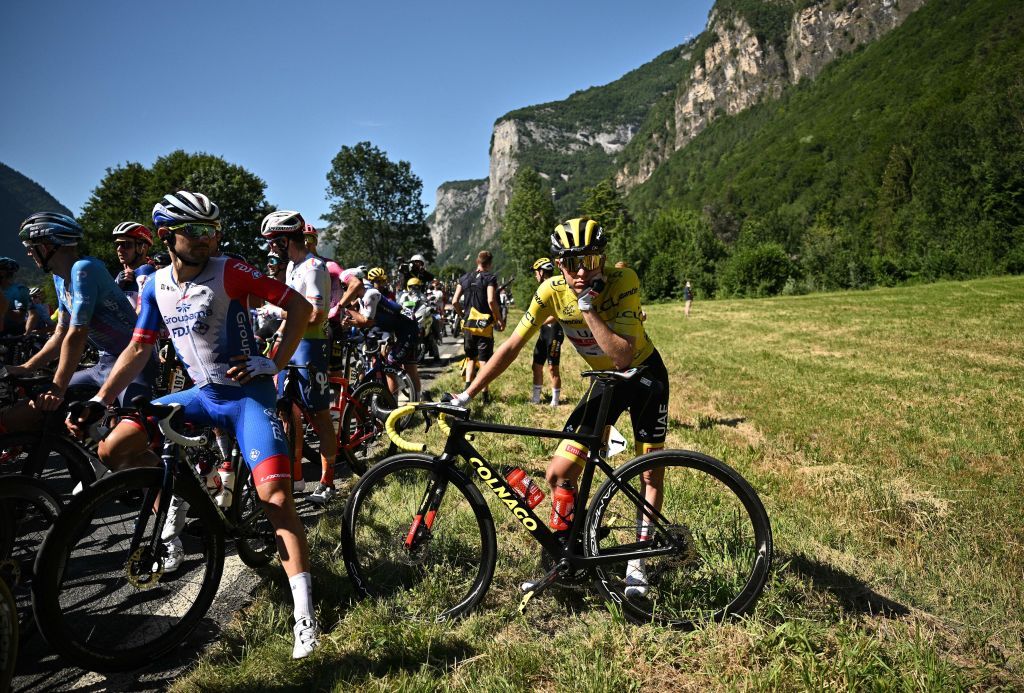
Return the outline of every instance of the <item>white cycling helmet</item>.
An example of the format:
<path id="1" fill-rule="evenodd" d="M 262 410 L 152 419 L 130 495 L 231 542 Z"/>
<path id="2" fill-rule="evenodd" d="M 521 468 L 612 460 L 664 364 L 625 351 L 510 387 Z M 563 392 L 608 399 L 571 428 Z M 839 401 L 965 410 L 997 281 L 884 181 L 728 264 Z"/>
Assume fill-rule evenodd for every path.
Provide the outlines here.
<path id="1" fill-rule="evenodd" d="M 153 207 L 153 221 L 156 226 L 163 227 L 184 223 L 194 223 L 218 225 L 219 213 L 219 207 L 213 203 L 204 194 L 185 191 L 179 191 L 172 194 L 168 194 Z"/>
<path id="2" fill-rule="evenodd" d="M 263 220 L 261 227 L 261 235 L 265 238 L 273 238 L 282 235 L 291 234 L 304 231 L 306 227 L 306 222 L 298 211 L 284 210 L 269 213 Z"/>
<path id="3" fill-rule="evenodd" d="M 426 260 L 424 256 L 421 254 L 415 254 L 410 258 L 410 262 L 414 262 L 418 261 L 423 263 L 426 264 Z"/>

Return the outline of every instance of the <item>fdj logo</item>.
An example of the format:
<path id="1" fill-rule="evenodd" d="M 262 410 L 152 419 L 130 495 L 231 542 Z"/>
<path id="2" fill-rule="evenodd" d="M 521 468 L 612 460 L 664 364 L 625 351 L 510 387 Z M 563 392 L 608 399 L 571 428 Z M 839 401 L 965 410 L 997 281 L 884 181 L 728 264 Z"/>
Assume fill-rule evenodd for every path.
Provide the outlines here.
<path id="1" fill-rule="evenodd" d="M 185 313 L 191 309 L 191 303 L 179 303 L 176 307 L 176 311 L 180 313 Z"/>
<path id="2" fill-rule="evenodd" d="M 511 509 L 513 513 L 528 530 L 535 532 L 538 528 L 537 522 L 529 515 L 527 510 L 521 504 L 517 495 L 511 492 L 502 484 L 501 480 L 494 476 L 490 469 L 485 466 L 482 460 L 478 458 L 471 458 L 470 461 L 474 466 L 478 475 L 499 499 Z"/>

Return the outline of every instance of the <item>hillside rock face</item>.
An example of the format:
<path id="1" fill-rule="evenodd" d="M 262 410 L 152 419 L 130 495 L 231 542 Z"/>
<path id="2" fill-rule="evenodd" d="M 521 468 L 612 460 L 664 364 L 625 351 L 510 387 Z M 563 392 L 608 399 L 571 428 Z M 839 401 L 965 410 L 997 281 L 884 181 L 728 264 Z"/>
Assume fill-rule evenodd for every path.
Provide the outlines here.
<path id="1" fill-rule="evenodd" d="M 685 146 L 718 116 L 736 114 L 766 98 L 778 98 L 784 88 L 805 78 L 813 79 L 834 59 L 878 38 L 902 23 L 908 15 L 925 4 L 926 0 L 852 0 L 844 4 L 824 2 L 794 13 L 782 51 L 760 39 L 742 16 L 721 16 L 713 9 L 705 32 L 711 34 L 711 44 L 704 51 L 703 60 L 697 61 L 689 78 L 680 85 L 675 100 L 672 119 L 651 140 L 639 162 L 621 169 L 616 176 L 616 184 L 627 190 L 643 182 L 675 151 Z"/>
<path id="2" fill-rule="evenodd" d="M 475 181 L 467 181 L 455 184 L 444 184 L 437 189 L 434 212 L 429 223 L 433 242 L 438 258 L 447 255 L 454 244 L 464 239 L 480 225 L 480 217 L 486 200 L 489 184 L 487 179 Z"/>
<path id="3" fill-rule="evenodd" d="M 571 155 L 592 148 L 599 148 L 606 154 L 613 155 L 622 150 L 635 134 L 639 124 L 611 126 L 598 130 L 578 129 L 566 131 L 528 121 L 508 119 L 498 121 L 494 128 L 490 153 L 490 163 L 488 192 L 484 212 L 484 238 L 492 237 L 498 228 L 511 194 L 512 181 L 518 169 L 518 154 L 526 148 L 542 147 L 563 155 Z M 538 171 L 543 178 L 549 178 L 548 172 Z"/>

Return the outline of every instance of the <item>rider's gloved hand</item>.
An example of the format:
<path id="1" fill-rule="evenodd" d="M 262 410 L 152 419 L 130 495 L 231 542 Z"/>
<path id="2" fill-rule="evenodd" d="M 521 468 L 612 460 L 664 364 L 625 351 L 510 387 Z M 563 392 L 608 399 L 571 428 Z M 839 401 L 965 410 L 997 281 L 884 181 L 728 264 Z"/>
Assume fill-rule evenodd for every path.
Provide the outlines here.
<path id="1" fill-rule="evenodd" d="M 590 282 L 577 299 L 579 310 L 583 312 L 588 312 L 593 310 L 594 305 L 604 288 L 605 284 L 603 277 L 599 276 Z"/>
<path id="2" fill-rule="evenodd" d="M 243 384 L 255 377 L 263 375 L 276 375 L 279 371 L 279 369 L 274 361 L 263 356 L 255 355 L 241 355 L 231 358 L 236 364 L 227 371 L 227 375 L 236 381 Z"/>
<path id="3" fill-rule="evenodd" d="M 74 402 L 69 405 L 66 423 L 68 430 L 74 437 L 81 439 L 88 433 L 96 439 L 90 432 L 106 413 L 107 407 L 102 401 L 95 397 L 89 401 L 79 402 Z"/>

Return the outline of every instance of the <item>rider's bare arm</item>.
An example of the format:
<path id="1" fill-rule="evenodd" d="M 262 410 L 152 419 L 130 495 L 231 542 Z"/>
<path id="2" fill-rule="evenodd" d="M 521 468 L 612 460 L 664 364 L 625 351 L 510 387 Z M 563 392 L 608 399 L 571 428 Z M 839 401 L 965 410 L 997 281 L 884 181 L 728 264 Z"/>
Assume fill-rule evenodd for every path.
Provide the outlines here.
<path id="1" fill-rule="evenodd" d="M 118 358 L 113 367 L 107 380 L 98 392 L 97 397 L 105 404 L 112 404 L 117 398 L 142 371 L 150 359 L 155 344 L 132 340 Z"/>
<path id="2" fill-rule="evenodd" d="M 582 314 L 599 347 L 610 358 L 617 369 L 622 370 L 629 368 L 632 362 L 635 337 L 619 335 L 612 331 L 595 311 L 587 311 Z"/>
<path id="3" fill-rule="evenodd" d="M 498 347 L 491 358 L 484 363 L 466 392 L 472 397 L 483 391 L 489 383 L 501 375 L 516 358 L 526 342 L 524 338 L 514 333 Z"/>
<path id="4" fill-rule="evenodd" d="M 89 326 L 70 326 L 60 348 L 60 359 L 54 378 L 54 386 L 51 390 L 62 395 L 66 390 L 69 383 L 80 363 L 88 340 Z"/>
<path id="5" fill-rule="evenodd" d="M 281 338 L 273 360 L 279 369 L 285 368 L 299 343 L 309 322 L 314 309 L 312 305 L 303 297 L 297 293 L 291 292 L 281 307 L 287 312 L 281 332 Z"/>
<path id="6" fill-rule="evenodd" d="M 62 345 L 67 333 L 67 325 L 58 323 L 53 333 L 42 348 L 34 355 L 16 368 L 26 371 L 33 370 L 48 365 L 60 355 Z M 17 371 L 11 371 L 17 374 Z"/>

